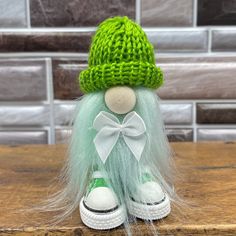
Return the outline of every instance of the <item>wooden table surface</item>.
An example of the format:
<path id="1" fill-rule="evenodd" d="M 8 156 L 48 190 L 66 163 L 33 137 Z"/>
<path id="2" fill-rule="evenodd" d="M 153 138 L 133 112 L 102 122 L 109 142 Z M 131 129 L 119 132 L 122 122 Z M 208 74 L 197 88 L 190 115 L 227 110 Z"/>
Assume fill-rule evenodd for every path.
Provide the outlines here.
<path id="1" fill-rule="evenodd" d="M 190 202 L 189 206 L 179 209 L 174 206 L 171 215 L 161 222 L 155 222 L 155 225 L 160 235 L 214 235 L 229 236 L 236 235 L 236 143 L 173 143 L 172 146 L 176 154 L 175 160 L 177 168 L 182 177 L 176 183 L 176 190 L 185 200 Z M 46 221 L 52 217 L 51 213 L 43 213 L 33 212 L 26 210 L 39 203 L 41 200 L 46 198 L 64 161 L 66 147 L 62 145 L 42 146 L 17 146 L 13 147 L 1 146 L 0 149 L 0 235 L 68 235 L 125 235 L 122 227 L 108 231 L 97 231 L 89 229 L 83 225 L 80 219 L 78 211 L 74 213 L 72 217 L 56 226 L 46 226 Z M 132 227 L 135 235 L 151 235 L 146 226 L 141 220 Z"/>

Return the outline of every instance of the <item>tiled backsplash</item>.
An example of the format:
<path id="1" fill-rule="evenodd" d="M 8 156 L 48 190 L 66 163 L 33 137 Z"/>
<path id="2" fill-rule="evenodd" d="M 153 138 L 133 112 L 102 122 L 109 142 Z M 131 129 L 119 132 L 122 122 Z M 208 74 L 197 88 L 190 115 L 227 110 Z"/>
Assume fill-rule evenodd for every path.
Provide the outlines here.
<path id="1" fill-rule="evenodd" d="M 71 132 L 69 125 L 76 103 L 75 99 L 82 95 L 75 80 L 81 70 L 86 69 L 89 46 L 97 24 L 108 17 L 118 15 L 126 15 L 141 24 L 155 48 L 157 64 L 163 69 L 165 77 L 165 85 L 156 92 L 162 99 L 161 110 L 166 126 L 166 131 L 170 141 L 236 140 L 236 37 L 235 16 L 236 8 L 235 1 L 221 0 L 212 1 L 204 0 L 103 0 L 49 0 L 0 0 L 0 144 L 55 143 L 67 142 Z"/>

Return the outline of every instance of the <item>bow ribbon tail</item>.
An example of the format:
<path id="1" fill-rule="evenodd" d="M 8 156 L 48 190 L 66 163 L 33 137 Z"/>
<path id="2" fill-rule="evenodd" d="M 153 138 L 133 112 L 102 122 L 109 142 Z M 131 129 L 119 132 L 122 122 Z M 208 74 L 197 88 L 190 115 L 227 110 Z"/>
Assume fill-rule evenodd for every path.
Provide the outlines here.
<path id="1" fill-rule="evenodd" d="M 141 156 L 143 152 L 146 142 L 146 136 L 144 135 L 140 135 L 136 137 L 132 137 L 126 136 L 124 135 L 123 137 L 126 144 L 129 148 L 133 154 L 137 161 L 140 161 Z"/>
<path id="2" fill-rule="evenodd" d="M 109 129 L 106 128 L 102 128 L 97 134 L 93 141 L 98 154 L 103 163 L 104 164 L 115 145 L 119 137 L 119 132 L 117 132 L 113 131 L 113 132 L 107 130 Z"/>

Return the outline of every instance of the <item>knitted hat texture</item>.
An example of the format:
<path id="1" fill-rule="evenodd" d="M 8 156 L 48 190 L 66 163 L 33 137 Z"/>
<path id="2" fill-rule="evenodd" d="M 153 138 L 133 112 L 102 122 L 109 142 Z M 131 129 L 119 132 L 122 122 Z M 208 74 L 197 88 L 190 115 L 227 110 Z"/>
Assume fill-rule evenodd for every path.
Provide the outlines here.
<path id="1" fill-rule="evenodd" d="M 143 86 L 149 88 L 155 89 L 161 86 L 163 82 L 163 74 L 160 68 L 156 67 L 153 46 L 148 40 L 146 35 L 140 26 L 126 17 L 114 17 L 106 20 L 100 24 L 93 38 L 89 53 L 88 68 L 80 73 L 79 80 L 81 90 L 86 93 L 107 89 L 113 86 L 121 85 L 134 86 Z"/>

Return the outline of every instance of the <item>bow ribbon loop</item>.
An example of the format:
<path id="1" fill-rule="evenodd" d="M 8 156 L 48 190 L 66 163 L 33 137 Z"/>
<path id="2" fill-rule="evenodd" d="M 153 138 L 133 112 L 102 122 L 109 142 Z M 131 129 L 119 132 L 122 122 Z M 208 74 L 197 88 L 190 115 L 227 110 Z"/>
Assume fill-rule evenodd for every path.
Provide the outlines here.
<path id="1" fill-rule="evenodd" d="M 121 134 L 126 144 L 129 148 L 133 154 L 135 158 L 139 161 L 140 159 L 146 143 L 146 126 L 142 118 L 134 111 L 127 114 L 121 125 L 117 117 L 110 113 L 103 111 L 101 111 L 96 117 L 93 123 L 93 126 L 98 132 L 94 139 L 95 147 L 103 163 L 105 163 L 108 157 L 118 140 Z"/>

